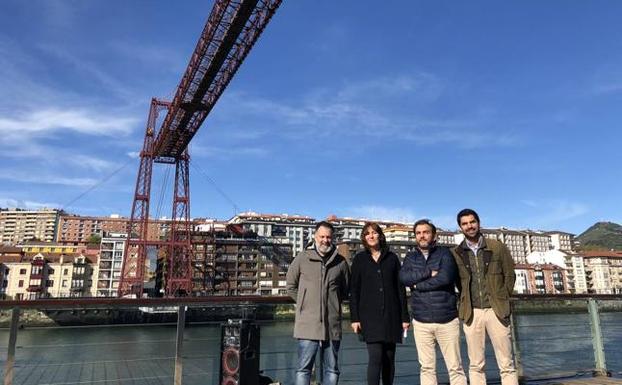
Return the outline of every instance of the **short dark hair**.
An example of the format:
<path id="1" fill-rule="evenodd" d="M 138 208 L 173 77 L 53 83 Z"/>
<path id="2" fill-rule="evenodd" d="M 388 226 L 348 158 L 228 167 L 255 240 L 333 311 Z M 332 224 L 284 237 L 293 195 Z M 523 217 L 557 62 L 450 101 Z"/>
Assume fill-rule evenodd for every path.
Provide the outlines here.
<path id="1" fill-rule="evenodd" d="M 428 219 L 421 219 L 417 221 L 416 221 L 413 226 L 413 231 L 417 232 L 416 231 L 416 227 L 420 225 L 425 225 L 429 226 L 432 230 L 432 234 L 435 235 L 437 231 L 437 229 L 435 225 Z"/>
<path id="2" fill-rule="evenodd" d="M 334 227 L 330 222 L 326 221 L 321 221 L 317 223 L 315 227 L 315 231 L 316 231 L 321 227 L 325 227 L 331 230 L 331 234 L 334 234 Z"/>
<path id="3" fill-rule="evenodd" d="M 472 209 L 466 208 L 462 210 L 457 214 L 457 222 L 460 227 L 460 220 L 462 217 L 471 215 L 474 216 L 479 225 L 480 221 L 480 219 L 478 214 Z"/>
<path id="4" fill-rule="evenodd" d="M 366 222 L 363 227 L 361 233 L 361 240 L 363 245 L 365 249 L 369 251 L 369 247 L 365 239 L 365 235 L 368 229 L 370 228 L 377 232 L 379 236 L 379 242 L 380 250 L 385 250 L 387 247 L 386 238 L 380 225 L 376 222 Z"/>

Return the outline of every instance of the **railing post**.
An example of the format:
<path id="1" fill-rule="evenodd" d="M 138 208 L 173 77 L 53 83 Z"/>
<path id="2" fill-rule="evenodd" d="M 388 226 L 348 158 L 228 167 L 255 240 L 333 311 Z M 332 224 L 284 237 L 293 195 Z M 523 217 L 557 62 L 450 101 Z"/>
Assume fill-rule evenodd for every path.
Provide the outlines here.
<path id="1" fill-rule="evenodd" d="M 186 306 L 178 306 L 178 315 L 176 333 L 176 345 L 175 362 L 174 385 L 182 385 L 182 368 L 183 370 L 182 359 L 183 339 L 185 324 Z"/>
<path id="2" fill-rule="evenodd" d="M 515 367 L 519 381 L 522 381 L 524 375 L 520 348 L 518 340 L 517 322 L 516 317 L 513 310 L 510 315 L 511 332 L 513 349 L 514 351 L 514 355 Z"/>
<path id="3" fill-rule="evenodd" d="M 588 310 L 590 319 L 591 331 L 594 353 L 596 374 L 606 376 L 607 374 L 604 346 L 598 307 L 598 302 L 593 298 L 588 298 Z"/>
<path id="4" fill-rule="evenodd" d="M 4 376 L 4 385 L 12 385 L 14 367 L 15 355 L 15 351 L 17 335 L 20 312 L 20 308 L 15 306 L 12 310 L 12 315 L 10 327 L 10 333 L 8 345 L 7 357 L 5 365 Z"/>

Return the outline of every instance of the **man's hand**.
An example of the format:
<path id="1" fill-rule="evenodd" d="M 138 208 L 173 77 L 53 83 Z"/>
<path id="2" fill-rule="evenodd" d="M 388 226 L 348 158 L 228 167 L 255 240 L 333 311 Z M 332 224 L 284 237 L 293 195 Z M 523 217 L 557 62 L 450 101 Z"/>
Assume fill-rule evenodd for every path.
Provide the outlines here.
<path id="1" fill-rule="evenodd" d="M 434 270 L 432 270 L 431 273 L 431 277 L 436 277 L 434 276 L 438 275 L 438 271 Z"/>
<path id="2" fill-rule="evenodd" d="M 403 330 L 405 330 L 405 331 L 409 329 L 410 325 L 410 323 L 408 322 L 403 322 L 402 325 Z"/>
<path id="3" fill-rule="evenodd" d="M 356 334 L 360 333 L 361 329 L 361 325 L 360 322 L 353 322 L 352 324 L 351 322 L 351 327 L 355 334 L 356 332 Z"/>

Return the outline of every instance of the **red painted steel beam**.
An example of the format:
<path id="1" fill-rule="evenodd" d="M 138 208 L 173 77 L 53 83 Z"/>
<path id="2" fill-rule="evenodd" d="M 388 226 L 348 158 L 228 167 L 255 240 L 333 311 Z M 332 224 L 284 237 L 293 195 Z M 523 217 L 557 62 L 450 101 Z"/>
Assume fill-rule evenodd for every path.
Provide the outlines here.
<path id="1" fill-rule="evenodd" d="M 282 0 L 217 0 L 214 6 L 185 73 L 178 87 L 170 108 L 157 134 L 154 144 L 154 154 L 158 157 L 169 157 L 177 159 L 182 156 L 189 143 L 211 110 L 280 4 Z"/>

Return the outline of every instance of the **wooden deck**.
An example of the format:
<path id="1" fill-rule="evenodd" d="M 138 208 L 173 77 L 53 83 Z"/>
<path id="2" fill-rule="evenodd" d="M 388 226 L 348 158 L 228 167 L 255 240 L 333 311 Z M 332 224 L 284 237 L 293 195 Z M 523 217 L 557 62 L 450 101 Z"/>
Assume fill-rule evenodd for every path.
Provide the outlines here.
<path id="1" fill-rule="evenodd" d="M 592 378 L 574 379 L 566 379 L 554 380 L 538 382 L 538 385 L 622 385 L 622 378 L 608 377 L 590 377 Z"/>

